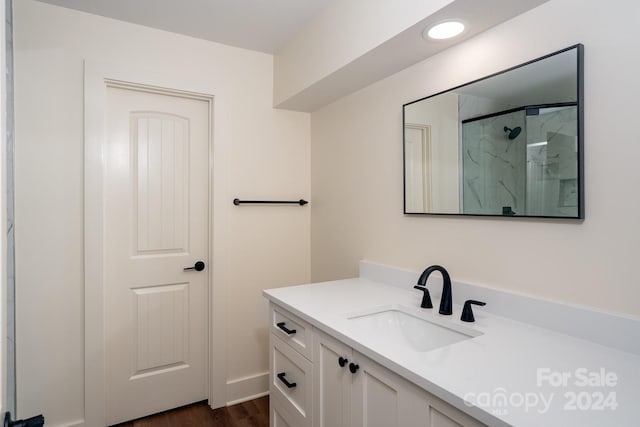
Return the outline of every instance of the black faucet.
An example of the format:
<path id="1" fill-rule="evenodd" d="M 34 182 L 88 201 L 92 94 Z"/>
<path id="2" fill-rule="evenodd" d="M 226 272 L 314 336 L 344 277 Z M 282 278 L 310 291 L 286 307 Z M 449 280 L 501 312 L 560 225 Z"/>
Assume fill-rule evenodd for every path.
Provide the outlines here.
<path id="1" fill-rule="evenodd" d="M 450 277 L 447 271 L 444 267 L 437 265 L 433 265 L 424 270 L 424 271 L 419 278 L 416 286 L 425 287 L 429 275 L 434 271 L 438 271 L 442 274 L 443 280 L 443 288 L 440 302 L 439 313 L 445 315 L 452 315 L 452 294 Z"/>

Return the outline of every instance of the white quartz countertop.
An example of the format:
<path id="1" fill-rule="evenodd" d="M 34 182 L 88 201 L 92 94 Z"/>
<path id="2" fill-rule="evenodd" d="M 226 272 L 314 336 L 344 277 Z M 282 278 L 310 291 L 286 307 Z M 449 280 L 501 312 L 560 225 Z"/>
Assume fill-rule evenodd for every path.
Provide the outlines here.
<path id="1" fill-rule="evenodd" d="M 434 309 L 419 309 L 422 293 L 412 289 L 412 284 L 407 284 L 407 289 L 376 282 L 363 278 L 336 281 L 266 290 L 264 294 L 269 300 L 307 321 L 317 328 L 337 338 L 361 353 L 486 424 L 496 426 L 640 426 L 640 356 L 485 312 L 482 307 L 473 306 L 476 321 L 472 323 L 460 322 L 462 307 L 454 304 L 452 316 L 438 315 L 438 299 L 433 300 Z M 348 319 L 352 314 L 386 306 L 401 306 L 415 310 L 426 319 L 434 318 L 478 331 L 479 336 L 426 352 L 408 351 L 376 338 L 374 333 L 364 333 Z"/>

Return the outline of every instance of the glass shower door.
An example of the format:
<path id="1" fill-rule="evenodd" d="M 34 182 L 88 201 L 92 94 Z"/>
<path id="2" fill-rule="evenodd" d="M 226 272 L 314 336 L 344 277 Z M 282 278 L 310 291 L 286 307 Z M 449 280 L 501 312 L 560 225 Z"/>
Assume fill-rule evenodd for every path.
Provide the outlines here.
<path id="1" fill-rule="evenodd" d="M 577 106 L 560 106 L 558 107 L 532 108 L 527 110 L 526 122 L 527 132 L 526 137 L 527 149 L 526 153 L 527 159 L 526 205 L 527 215 L 540 216 L 577 216 L 578 205 L 577 166 Z"/>

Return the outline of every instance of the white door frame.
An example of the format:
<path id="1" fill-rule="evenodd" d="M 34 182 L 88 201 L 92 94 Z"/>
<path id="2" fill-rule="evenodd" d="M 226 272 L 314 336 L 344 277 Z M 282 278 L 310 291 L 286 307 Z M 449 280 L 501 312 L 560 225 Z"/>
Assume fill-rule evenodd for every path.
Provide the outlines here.
<path id="1" fill-rule="evenodd" d="M 214 149 L 222 141 L 227 140 L 222 120 L 217 120 L 224 107 L 224 96 L 207 81 L 173 75 L 161 75 L 157 71 L 140 68 L 134 65 L 101 64 L 85 61 L 84 68 L 85 157 L 84 174 L 84 255 L 85 323 L 85 426 L 104 426 L 106 421 L 105 358 L 104 260 L 103 246 L 104 242 L 104 179 L 105 171 L 103 155 L 106 144 L 106 96 L 108 83 L 116 83 L 134 88 L 195 98 L 209 102 L 209 257 L 207 261 L 209 278 L 208 367 L 209 378 L 208 397 L 210 406 L 214 408 L 226 405 L 226 346 L 225 323 L 226 315 L 222 273 L 225 269 L 218 266 L 225 264 L 217 232 L 223 228 L 218 225 L 223 219 L 218 213 L 223 211 L 214 207 L 214 198 L 219 205 L 220 194 L 213 194 L 215 177 L 225 173 L 217 169 L 227 162 L 218 155 L 224 156 L 225 150 L 217 150 L 214 169 Z M 216 104 L 214 108 L 214 92 Z"/>

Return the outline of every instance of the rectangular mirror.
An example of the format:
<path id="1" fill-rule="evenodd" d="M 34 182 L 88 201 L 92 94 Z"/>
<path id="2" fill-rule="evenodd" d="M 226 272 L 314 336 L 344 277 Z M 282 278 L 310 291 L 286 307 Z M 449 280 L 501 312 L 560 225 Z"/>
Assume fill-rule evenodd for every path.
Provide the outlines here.
<path id="1" fill-rule="evenodd" d="M 403 106 L 404 144 L 404 213 L 409 214 L 430 214 L 584 219 L 583 137 L 583 46 L 579 44 L 515 67 L 449 90 L 408 103 Z"/>

